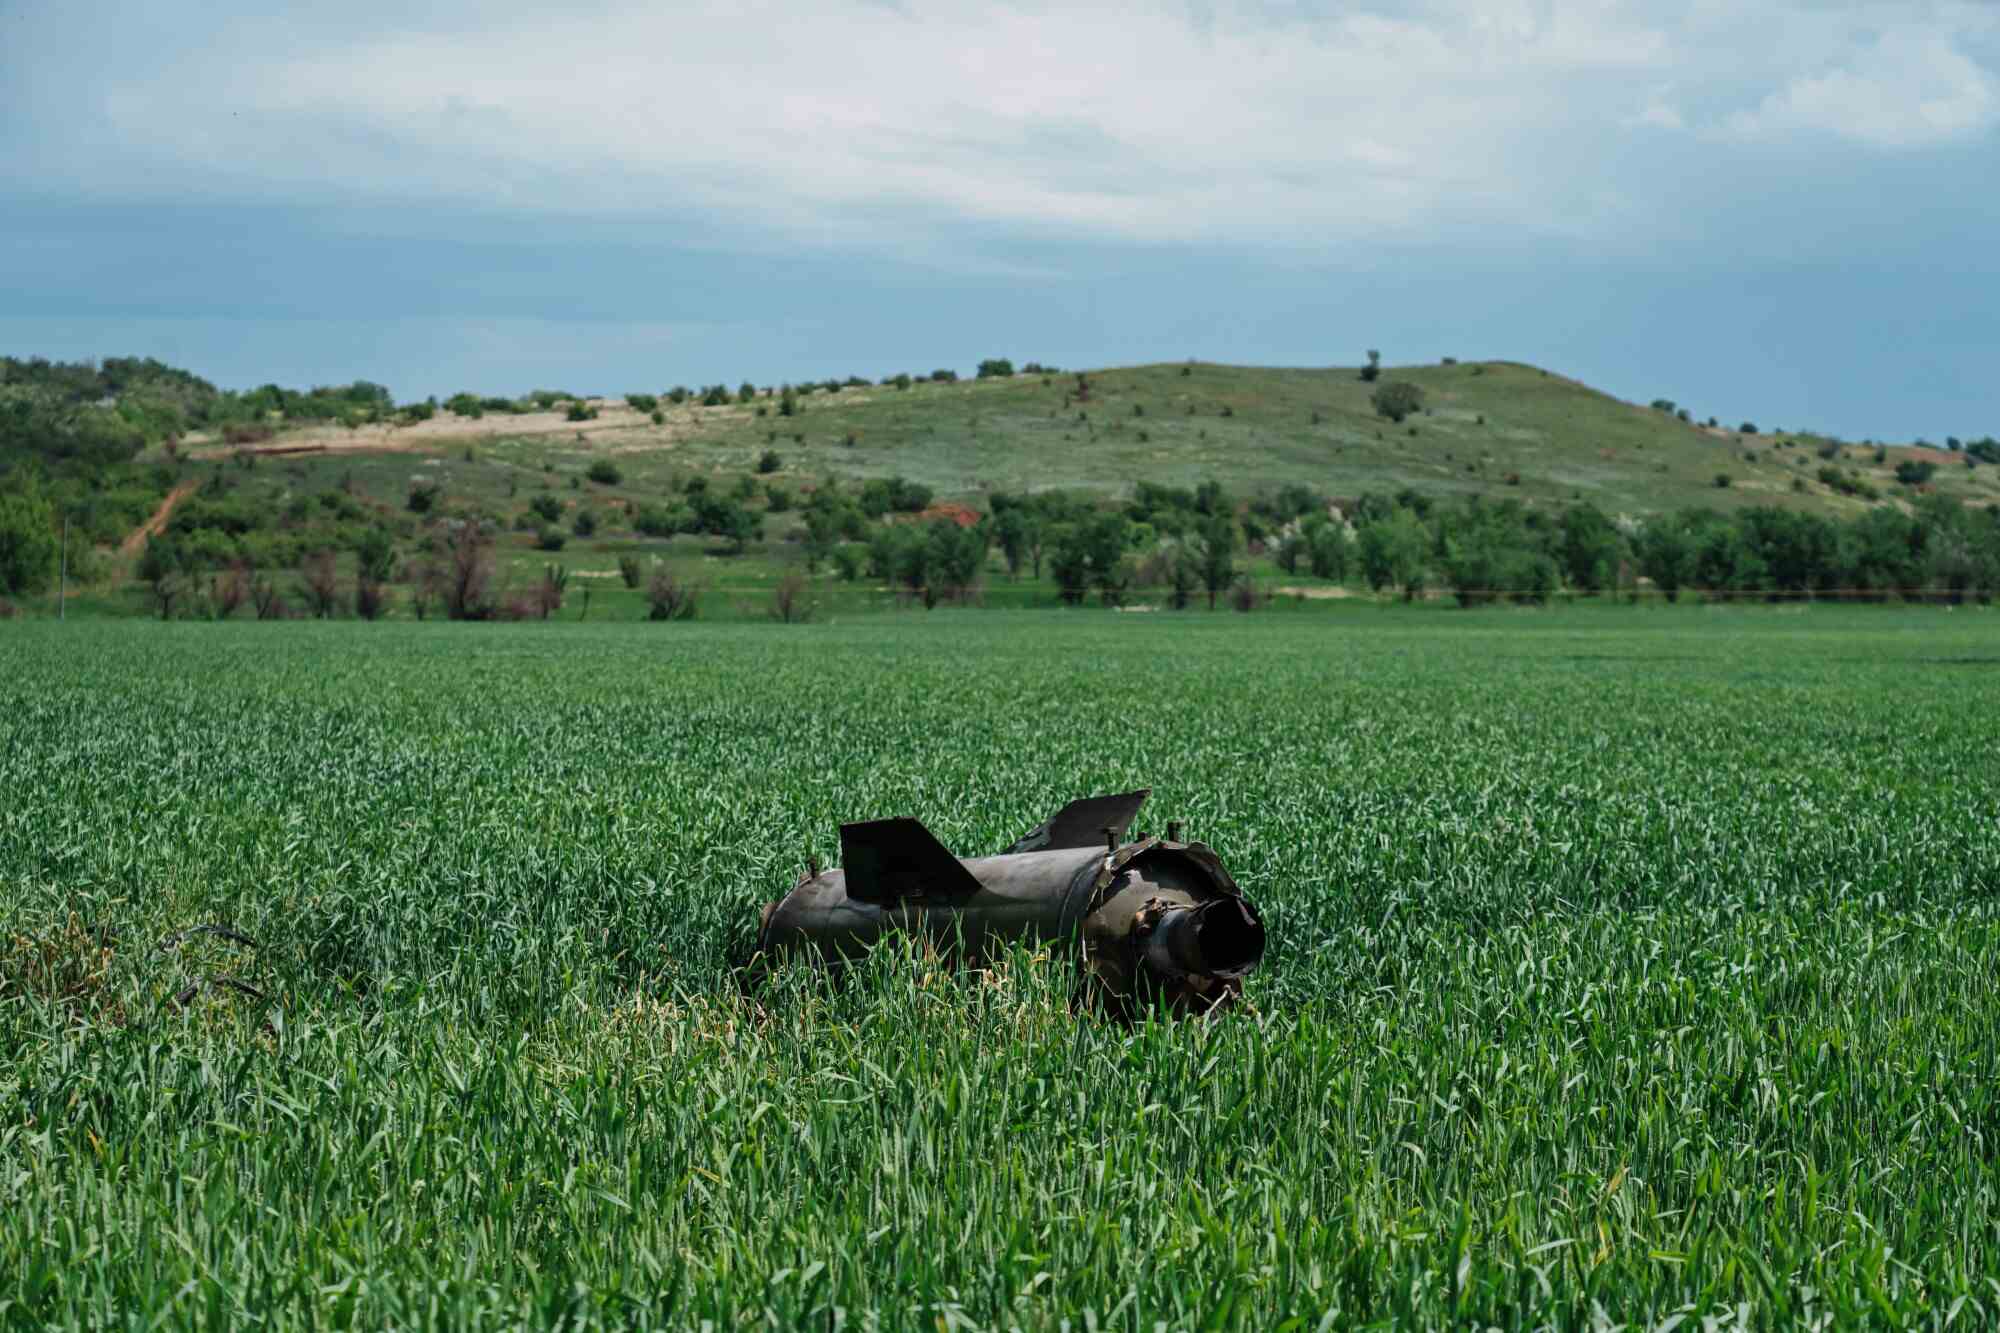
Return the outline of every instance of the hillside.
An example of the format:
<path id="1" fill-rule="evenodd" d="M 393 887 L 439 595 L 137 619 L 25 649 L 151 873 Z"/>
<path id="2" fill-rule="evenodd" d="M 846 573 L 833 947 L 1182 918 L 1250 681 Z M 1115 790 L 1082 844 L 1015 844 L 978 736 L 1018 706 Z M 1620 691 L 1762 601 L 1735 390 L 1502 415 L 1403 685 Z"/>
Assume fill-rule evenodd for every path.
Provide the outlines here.
<path id="1" fill-rule="evenodd" d="M 2000 444 L 1979 440 L 1963 453 L 1704 427 L 1523 364 L 1497 363 L 1385 368 L 1372 384 L 1354 368 L 1283 370 L 1192 364 L 995 376 L 639 392 L 611 400 L 558 391 L 396 406 L 380 385 L 223 392 L 153 363 L 116 363 L 150 398 L 94 369 L 13 362 L 0 392 L 22 496 L 11 524 L 25 536 L 0 568 L 0 603 L 56 582 L 58 517 L 72 532 L 68 577 L 109 609 L 204 615 L 259 601 L 327 614 L 359 605 L 361 581 L 398 584 L 397 614 L 426 614 L 457 533 L 480 533 L 497 568 L 479 614 L 526 614 L 547 579 L 569 578 L 619 616 L 649 605 L 650 569 L 671 568 L 702 589 L 704 614 L 763 615 L 780 583 L 806 575 L 821 606 L 880 606 L 900 596 L 1043 605 L 1060 597 L 1183 605 L 1199 580 L 1209 602 L 1235 581 L 1308 599 L 1345 597 L 1362 587 L 1417 597 L 1451 586 L 1461 602 L 1639 586 L 1740 595 L 1905 591 L 1990 596 L 2000 572 Z M 1374 396 L 1385 385 L 1417 392 L 1422 403 L 1400 422 L 1378 413 Z M 961 544 L 915 514 L 981 526 Z M 1189 572 L 1219 539 L 1215 579 Z M 1316 535 L 1332 518 L 1345 537 L 1329 546 Z"/>
<path id="2" fill-rule="evenodd" d="M 1641 516 L 1691 505 L 1726 509 L 1759 503 L 1849 516 L 1869 503 L 1820 479 L 1828 467 L 1845 472 L 1844 488 L 1888 499 L 1899 494 L 1895 466 L 1920 455 L 1941 464 L 1930 485 L 1974 502 L 2000 501 L 2000 467 L 1967 469 L 1964 456 L 1933 450 L 1844 446 L 1829 460 L 1818 437 L 1709 429 L 1611 397 L 1558 375 L 1510 362 L 1385 368 L 1382 379 L 1414 382 L 1426 397 L 1424 411 L 1398 426 L 1378 417 L 1356 369 L 1288 370 L 1193 364 L 1090 371 L 1086 400 L 1073 373 L 942 383 L 861 386 L 799 395 L 796 416 L 780 416 L 777 394 L 725 407 L 661 403 L 662 425 L 614 400 L 599 400 L 597 420 L 571 424 L 560 410 L 470 419 L 441 412 L 432 420 L 402 427 L 312 427 L 284 433 L 273 445 L 322 447 L 328 455 L 437 455 L 445 466 L 470 443 L 507 468 L 581 468 L 598 455 L 616 456 L 632 485 L 645 492 L 681 472 L 741 473 L 774 448 L 790 476 L 907 477 L 945 497 L 975 501 L 989 492 L 1070 488 L 1121 496 L 1140 480 L 1188 487 L 1215 477 L 1245 496 L 1295 482 L 1337 497 L 1410 488 L 1444 498 L 1484 492 L 1535 503 L 1587 501 L 1608 512 Z M 219 441 L 193 436 L 198 456 L 233 452 Z"/>

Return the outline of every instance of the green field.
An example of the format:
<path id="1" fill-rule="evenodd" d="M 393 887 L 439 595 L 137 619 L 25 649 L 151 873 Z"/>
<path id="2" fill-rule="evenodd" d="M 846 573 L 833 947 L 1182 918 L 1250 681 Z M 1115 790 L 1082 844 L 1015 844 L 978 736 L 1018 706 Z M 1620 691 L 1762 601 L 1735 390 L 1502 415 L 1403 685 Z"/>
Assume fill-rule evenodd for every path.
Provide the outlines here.
<path id="1" fill-rule="evenodd" d="M 952 610 L 815 625 L 18 623 L 0 627 L 0 1317 L 5 1327 L 293 1326 L 1134 1329 L 1657 1325 L 1989 1326 L 2000 1314 L 2000 916 L 2000 619 L 1988 610 L 1615 606 L 1533 612 L 1376 609 L 1265 617 Z M 842 819 L 912 814 L 965 854 L 998 849 L 1069 797 L 1142 785 L 1155 788 L 1142 828 L 1176 817 L 1217 849 L 1270 925 L 1272 948 L 1240 1011 L 1212 1025 L 1075 1021 L 1062 959 L 1018 954 L 988 976 L 954 976 L 884 956 L 840 989 L 789 974 L 745 995 L 727 964 L 811 854 L 831 862 Z M 197 923 L 231 924 L 258 947 L 205 935 L 157 945 Z"/>

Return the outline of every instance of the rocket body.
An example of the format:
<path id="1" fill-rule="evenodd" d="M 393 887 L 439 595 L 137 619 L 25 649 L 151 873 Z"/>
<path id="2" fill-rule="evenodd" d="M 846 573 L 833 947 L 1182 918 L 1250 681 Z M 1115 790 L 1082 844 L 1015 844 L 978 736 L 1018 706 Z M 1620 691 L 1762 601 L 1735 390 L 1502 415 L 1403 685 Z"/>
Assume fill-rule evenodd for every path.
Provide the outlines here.
<path id="1" fill-rule="evenodd" d="M 1153 1002 L 1181 1011 L 1207 1013 L 1234 1000 L 1264 952 L 1264 926 L 1212 850 L 1201 844 L 1149 837 L 1121 843 L 1118 838 L 1146 792 L 1074 802 L 1004 854 L 970 859 L 953 858 L 916 820 L 888 820 L 842 826 L 843 867 L 808 871 L 785 898 L 767 908 L 758 947 L 768 956 L 798 952 L 828 963 L 857 956 L 892 931 L 920 936 L 948 955 L 973 964 L 1010 942 L 1045 943 L 1073 949 L 1088 993 L 1114 1012 L 1129 1014 Z M 1083 824 L 1109 817 L 1094 842 L 1083 842 Z"/>

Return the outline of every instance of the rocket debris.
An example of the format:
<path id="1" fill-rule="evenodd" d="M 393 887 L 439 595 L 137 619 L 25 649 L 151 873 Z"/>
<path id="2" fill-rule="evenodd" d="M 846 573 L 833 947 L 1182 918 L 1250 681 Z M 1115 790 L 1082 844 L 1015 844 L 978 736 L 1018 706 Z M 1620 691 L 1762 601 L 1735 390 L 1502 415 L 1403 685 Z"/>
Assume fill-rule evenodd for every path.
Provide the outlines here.
<path id="1" fill-rule="evenodd" d="M 1169 836 L 1122 841 L 1148 790 L 1075 800 L 998 856 L 954 858 L 917 819 L 901 818 L 842 825 L 842 868 L 821 871 L 815 862 L 784 899 L 765 908 L 758 948 L 767 956 L 796 951 L 823 960 L 857 957 L 890 931 L 907 931 L 970 963 L 1011 941 L 1076 944 L 1085 993 L 1123 1017 L 1156 1002 L 1180 1012 L 1206 1013 L 1233 1002 L 1264 953 L 1265 933 L 1261 919 L 1210 848 L 1181 840 L 1179 823 L 1169 824 Z"/>

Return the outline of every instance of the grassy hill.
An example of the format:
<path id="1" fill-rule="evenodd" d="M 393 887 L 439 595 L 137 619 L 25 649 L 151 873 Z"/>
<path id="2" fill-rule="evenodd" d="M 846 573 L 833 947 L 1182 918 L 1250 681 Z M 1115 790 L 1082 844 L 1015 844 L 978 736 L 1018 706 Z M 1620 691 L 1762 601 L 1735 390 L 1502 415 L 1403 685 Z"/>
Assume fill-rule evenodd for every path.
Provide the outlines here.
<path id="1" fill-rule="evenodd" d="M 989 492 L 1070 488 L 1116 496 L 1141 480 L 1187 486 L 1215 477 L 1243 496 L 1297 482 L 1337 497 L 1410 488 L 1444 497 L 1486 492 L 1536 502 L 1589 501 L 1608 512 L 1644 515 L 1691 505 L 1725 508 L 1760 503 L 1850 515 L 1870 502 L 1821 481 L 1821 470 L 1836 467 L 1886 502 L 1901 493 L 1893 469 L 1920 455 L 1940 464 L 1931 484 L 1973 501 L 2000 501 L 2000 467 L 1967 469 L 1962 455 L 1903 447 L 1838 446 L 1816 436 L 1769 432 L 1752 435 L 1689 424 L 1534 367 L 1492 362 L 1383 369 L 1383 380 L 1409 380 L 1424 392 L 1425 408 L 1399 426 L 1377 415 L 1356 369 L 1269 369 L 1198 364 L 1145 366 L 1089 372 L 1085 399 L 1073 373 L 811 393 L 797 398 L 797 416 L 780 416 L 777 396 L 726 406 L 664 405 L 662 425 L 614 400 L 600 400 L 597 420 L 570 424 L 559 411 L 472 420 L 446 416 L 405 428 L 314 428 L 280 435 L 278 446 L 322 445 L 307 464 L 385 481 L 399 498 L 416 466 L 435 466 L 470 493 L 492 494 L 520 472 L 579 472 L 597 457 L 615 457 L 627 480 L 606 498 L 641 496 L 686 473 L 742 474 L 767 450 L 778 451 L 786 478 L 905 476 L 947 498 L 974 501 Z"/>
<path id="2" fill-rule="evenodd" d="M 440 518 L 474 518 L 498 533 L 503 577 L 516 589 L 538 581 L 547 562 L 559 561 L 615 615 L 644 602 L 618 575 L 622 555 L 685 563 L 721 609 L 760 615 L 774 583 L 801 558 L 802 502 L 825 487 L 900 477 L 938 501 L 984 511 L 995 494 L 1060 490 L 1111 503 L 1143 483 L 1186 488 L 1217 481 L 1240 503 L 1300 487 L 1344 506 L 1364 495 L 1510 499 L 1549 514 L 1584 501 L 1606 514 L 1641 520 L 1690 507 L 1726 511 L 1761 505 L 1848 519 L 1878 505 L 1908 509 L 1930 491 L 1984 506 L 2000 505 L 2000 467 L 1920 446 L 1854 445 L 1796 433 L 1731 431 L 1690 423 L 1528 365 L 1491 362 L 1383 368 L 1379 382 L 1364 382 L 1357 368 L 1273 369 L 1190 363 L 941 382 L 936 380 L 769 389 L 705 407 L 700 394 L 631 402 L 544 392 L 457 411 L 423 404 L 397 409 L 377 385 L 299 394 L 269 388 L 240 396 L 216 391 L 126 463 L 60 483 L 52 501 L 82 533 L 70 571 L 104 605 L 130 611 L 147 603 L 133 576 L 150 533 L 191 544 L 204 571 L 242 560 L 260 569 L 295 572 L 307 552 L 334 549 L 349 577 L 369 532 L 406 555 L 438 546 Z M 747 549 L 643 521 L 689 504 L 698 486 L 730 499 L 762 525 Z M 141 430 L 121 395 L 94 381 L 78 390 L 67 420 Z M 1051 601 L 1051 583 L 1004 577 L 997 551 L 988 559 L 987 602 Z M 1400 423 L 1379 415 L 1371 397 L 1381 383 L 1416 385 L 1423 406 Z M 871 605 L 894 596 L 874 579 L 819 587 L 831 605 Z M 1308 583 L 1254 544 L 1242 568 L 1270 588 Z M 1301 595 L 1341 596 L 1338 579 Z"/>

